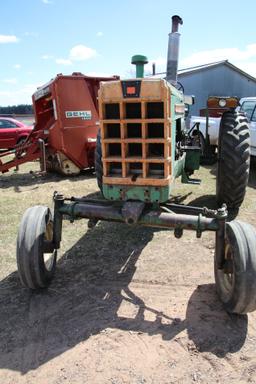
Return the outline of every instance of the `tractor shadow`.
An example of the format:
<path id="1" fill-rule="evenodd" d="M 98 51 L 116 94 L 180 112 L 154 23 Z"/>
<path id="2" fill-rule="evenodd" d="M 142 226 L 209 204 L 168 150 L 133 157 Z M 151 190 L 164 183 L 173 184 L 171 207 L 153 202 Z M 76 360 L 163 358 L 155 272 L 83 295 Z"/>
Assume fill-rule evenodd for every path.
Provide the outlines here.
<path id="1" fill-rule="evenodd" d="M 190 206 L 201 207 L 207 207 L 207 208 L 216 210 L 218 207 L 215 194 L 206 194 L 208 195 L 203 195 L 194 199 L 190 201 L 188 205 Z"/>
<path id="2" fill-rule="evenodd" d="M 61 181 L 68 180 L 75 182 L 79 182 L 83 180 L 94 179 L 95 177 L 95 172 L 90 169 L 82 170 L 80 174 L 76 176 L 67 176 L 61 175 L 57 173 L 47 173 L 44 175 L 39 172 L 19 173 L 13 172 L 9 174 L 0 175 L 0 188 L 4 189 L 13 188 L 15 192 L 21 192 L 20 188 L 28 186 L 36 189 L 40 188 L 40 184 L 41 185 L 52 182 L 56 183 Z"/>
<path id="3" fill-rule="evenodd" d="M 247 332 L 247 316 L 232 317 L 225 312 L 217 297 L 213 284 L 203 285 L 196 288 L 189 300 L 185 319 L 173 318 L 151 307 L 133 292 L 130 284 L 136 271 L 136 263 L 144 248 L 152 239 L 154 235 L 153 229 L 140 227 L 136 228 L 122 224 L 108 223 L 100 223 L 93 229 L 88 231 L 72 248 L 67 251 L 59 261 L 55 279 L 48 290 L 37 293 L 21 288 L 17 272 L 14 272 L 0 282 L 0 335 L 1 339 L 0 350 L 0 368 L 18 371 L 23 374 L 38 367 L 60 355 L 71 348 L 108 328 L 142 332 L 149 335 L 160 335 L 165 341 L 171 341 L 185 328 L 197 351 L 209 351 L 222 358 L 228 353 L 238 351 L 244 343 Z M 135 315 L 131 317 L 120 316 L 118 312 L 121 305 L 125 301 L 134 306 Z M 146 320 L 146 312 L 153 314 L 153 321 Z"/>

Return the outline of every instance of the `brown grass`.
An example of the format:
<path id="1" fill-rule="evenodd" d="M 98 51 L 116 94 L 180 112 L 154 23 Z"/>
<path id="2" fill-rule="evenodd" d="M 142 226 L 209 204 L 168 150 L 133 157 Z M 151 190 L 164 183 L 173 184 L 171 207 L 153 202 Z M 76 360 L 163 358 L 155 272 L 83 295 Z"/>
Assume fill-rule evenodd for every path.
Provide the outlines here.
<path id="1" fill-rule="evenodd" d="M 66 196 L 84 196 L 98 191 L 94 173 L 85 170 L 80 176 L 74 177 L 65 177 L 55 174 L 49 174 L 42 176 L 38 175 L 39 165 L 36 161 L 21 166 L 18 172 L 12 170 L 5 174 L 0 176 L 0 199 L 1 207 L 0 230 L 0 277 L 16 268 L 15 254 L 17 230 L 23 213 L 29 207 L 35 205 L 43 205 L 52 206 L 52 197 L 55 190 L 59 191 Z M 191 185 L 181 184 L 179 180 L 176 181 L 174 195 L 177 200 L 187 203 L 215 208 L 215 182 L 216 166 L 208 167 L 201 167 L 199 172 L 194 176 L 202 180 L 200 185 Z M 255 196 L 256 180 L 256 166 L 254 163 L 251 170 L 249 183 L 246 198 L 240 211 L 240 217 L 250 222 L 255 223 L 256 200 Z M 71 247 L 84 233 L 86 229 L 86 225 L 84 221 L 79 221 L 72 225 L 66 222 L 64 223 L 62 249 L 62 253 Z"/>

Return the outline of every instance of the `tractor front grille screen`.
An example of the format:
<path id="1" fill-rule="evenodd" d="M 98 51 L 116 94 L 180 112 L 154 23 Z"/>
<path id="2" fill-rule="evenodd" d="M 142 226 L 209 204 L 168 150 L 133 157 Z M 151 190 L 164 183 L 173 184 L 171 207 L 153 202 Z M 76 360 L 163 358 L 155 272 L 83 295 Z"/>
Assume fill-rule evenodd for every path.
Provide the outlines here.
<path id="1" fill-rule="evenodd" d="M 111 184 L 156 185 L 167 185 L 172 172 L 171 165 L 171 130 L 170 101 L 168 90 L 166 90 L 161 100 L 155 100 L 145 97 L 138 99 L 128 100 L 120 97 L 119 103 L 100 99 L 100 109 L 102 150 L 104 183 Z"/>

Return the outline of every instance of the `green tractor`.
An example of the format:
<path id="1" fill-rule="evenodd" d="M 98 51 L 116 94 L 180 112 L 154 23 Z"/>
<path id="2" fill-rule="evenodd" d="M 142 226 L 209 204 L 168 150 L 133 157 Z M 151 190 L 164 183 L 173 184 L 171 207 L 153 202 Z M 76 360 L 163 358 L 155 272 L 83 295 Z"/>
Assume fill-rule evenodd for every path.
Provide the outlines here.
<path id="1" fill-rule="evenodd" d="M 143 78 L 143 67 L 147 60 L 145 56 L 137 55 L 132 58 L 132 63 L 136 64 L 136 78 L 131 80 L 119 80 L 102 83 L 99 93 L 100 129 L 98 136 L 95 158 L 95 167 L 98 184 L 104 199 L 94 199 L 86 197 L 65 197 L 55 191 L 53 215 L 49 207 L 37 206 L 28 209 L 23 216 L 19 230 L 17 244 L 17 260 L 19 276 L 23 285 L 33 290 L 46 288 L 52 280 L 56 266 L 57 250 L 60 246 L 63 220 L 89 219 L 88 226 L 92 228 L 100 220 L 109 221 L 160 228 L 172 229 L 176 237 L 181 238 L 184 230 L 194 230 L 199 238 L 204 231 L 215 231 L 216 241 L 214 262 L 216 284 L 219 295 L 227 311 L 237 313 L 246 313 L 256 309 L 256 232 L 252 226 L 238 221 L 227 222 L 228 211 L 226 206 L 238 209 L 244 197 L 249 169 L 249 132 L 246 118 L 239 113 L 231 112 L 224 114 L 221 127 L 221 140 L 219 140 L 219 161 L 217 181 L 217 198 L 220 208 L 216 210 L 170 203 L 175 178 L 181 177 L 182 182 L 196 184 L 201 181 L 190 177 L 199 167 L 201 147 L 194 145 L 196 137 L 188 135 L 184 121 L 186 103 L 192 103 L 192 98 L 187 98 L 175 87 L 177 83 L 177 65 L 179 40 L 178 25 L 183 21 L 177 16 L 173 16 L 172 31 L 169 36 L 167 79 Z M 231 166 L 234 155 L 237 159 L 233 170 Z M 233 190 L 237 191 L 239 197 L 234 196 Z"/>

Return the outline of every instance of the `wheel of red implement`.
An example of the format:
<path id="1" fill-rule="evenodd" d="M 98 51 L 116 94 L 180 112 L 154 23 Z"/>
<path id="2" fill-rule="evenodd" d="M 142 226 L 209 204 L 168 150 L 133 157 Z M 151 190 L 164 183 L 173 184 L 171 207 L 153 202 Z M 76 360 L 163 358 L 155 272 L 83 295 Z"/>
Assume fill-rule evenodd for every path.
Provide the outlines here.
<path id="1" fill-rule="evenodd" d="M 231 221 L 226 224 L 225 257 L 223 267 L 219 270 L 215 257 L 215 277 L 217 292 L 226 310 L 232 313 L 243 314 L 256 310 L 256 231 L 254 227 L 246 223 L 238 221 Z"/>
<path id="2" fill-rule="evenodd" d="M 49 208 L 44 206 L 33 206 L 35 207 L 28 208 L 24 214 L 19 227 L 17 242 L 17 253 L 16 251 L 18 272 L 20 279 L 23 285 L 33 290 L 47 287 L 53 278 L 56 267 L 57 250 L 53 247 L 53 221 L 51 212 Z"/>
<path id="3" fill-rule="evenodd" d="M 19 158 L 20 158 L 25 155 L 26 152 L 26 148 L 24 151 L 24 149 L 22 150 L 16 147 L 15 151 L 16 153 L 16 157 Z M 27 138 L 28 137 L 21 137 L 17 142 L 16 146 L 22 146 L 22 144 L 24 144 L 26 142 Z"/>
<path id="4" fill-rule="evenodd" d="M 27 138 L 28 137 L 23 137 L 19 138 L 19 140 L 17 141 L 17 145 L 20 145 L 26 142 Z"/>

